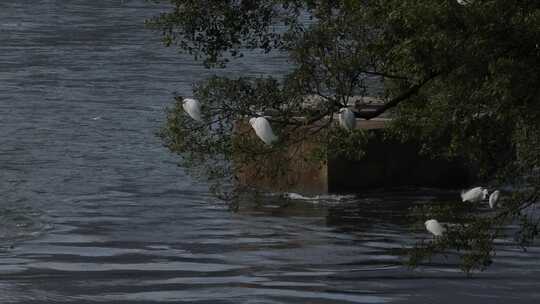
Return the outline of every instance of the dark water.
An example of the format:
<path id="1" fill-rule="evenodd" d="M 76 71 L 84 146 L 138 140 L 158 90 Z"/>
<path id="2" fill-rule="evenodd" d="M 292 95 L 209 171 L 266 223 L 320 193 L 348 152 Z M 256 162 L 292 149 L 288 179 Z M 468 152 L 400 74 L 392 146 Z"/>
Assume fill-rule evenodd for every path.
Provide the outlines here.
<path id="1" fill-rule="evenodd" d="M 404 214 L 410 203 L 432 199 L 433 194 L 419 192 L 374 194 L 370 197 L 335 200 L 276 202 L 242 207 L 238 213 L 232 213 L 209 193 L 206 186 L 192 179 L 175 165 L 176 158 L 163 149 L 154 133 L 163 121 L 163 108 L 170 103 L 173 90 L 189 94 L 192 82 L 209 75 L 209 71 L 159 44 L 157 35 L 143 28 L 142 20 L 160 12 L 160 8 L 145 1 L 113 0 L 1 0 L 0 9 L 0 303 L 150 303 L 173 302 L 205 303 L 485 303 L 534 303 L 540 300 L 540 255 L 537 246 L 525 253 L 501 240 L 495 266 L 469 280 L 453 268 L 435 263 L 412 271 L 402 266 L 396 250 L 411 244 L 423 231 L 412 232 Z M 254 56 L 237 63 L 227 72 L 239 75 L 279 74 L 288 68 L 282 57 L 263 59 Z"/>

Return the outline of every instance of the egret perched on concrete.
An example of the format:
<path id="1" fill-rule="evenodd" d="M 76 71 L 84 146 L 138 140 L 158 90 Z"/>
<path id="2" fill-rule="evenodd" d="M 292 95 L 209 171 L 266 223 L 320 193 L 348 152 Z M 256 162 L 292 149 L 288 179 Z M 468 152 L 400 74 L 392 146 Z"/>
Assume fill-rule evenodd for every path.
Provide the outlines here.
<path id="1" fill-rule="evenodd" d="M 344 128 L 348 130 L 354 130 L 354 129 L 356 125 L 356 119 L 354 113 L 348 108 L 341 108 L 339 112 L 339 124 Z"/>
<path id="2" fill-rule="evenodd" d="M 278 137 L 274 134 L 270 124 L 266 118 L 262 117 L 258 117 L 256 118 L 251 118 L 249 121 L 256 134 L 265 144 L 270 145 L 274 142 L 277 141 Z"/>
<path id="3" fill-rule="evenodd" d="M 191 98 L 185 98 L 183 101 L 183 108 L 186 113 L 193 119 L 197 121 L 201 121 L 202 120 L 201 115 L 200 103 L 196 100 Z"/>
<path id="4" fill-rule="evenodd" d="M 463 191 L 461 194 L 462 201 L 465 202 L 470 202 L 475 203 L 487 199 L 488 194 L 488 190 L 482 187 L 476 187 L 467 191 Z"/>
<path id="5" fill-rule="evenodd" d="M 445 229 L 438 221 L 434 219 L 430 219 L 425 222 L 425 226 L 428 232 L 432 233 L 433 235 L 438 237 L 443 235 L 445 231 Z"/>
<path id="6" fill-rule="evenodd" d="M 499 200 L 500 192 L 499 190 L 495 190 L 489 197 L 489 205 L 492 209 L 496 207 L 498 200 Z"/>

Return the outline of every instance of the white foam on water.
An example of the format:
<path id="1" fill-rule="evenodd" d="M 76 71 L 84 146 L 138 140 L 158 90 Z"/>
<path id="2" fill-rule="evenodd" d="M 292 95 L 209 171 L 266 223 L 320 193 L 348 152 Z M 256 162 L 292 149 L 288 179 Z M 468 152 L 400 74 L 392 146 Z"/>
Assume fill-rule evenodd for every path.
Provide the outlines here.
<path id="1" fill-rule="evenodd" d="M 353 199 L 355 198 L 355 195 L 324 195 L 306 196 L 301 194 L 295 193 L 284 193 L 283 196 L 288 199 L 293 200 L 298 200 L 314 202 L 341 202 Z"/>

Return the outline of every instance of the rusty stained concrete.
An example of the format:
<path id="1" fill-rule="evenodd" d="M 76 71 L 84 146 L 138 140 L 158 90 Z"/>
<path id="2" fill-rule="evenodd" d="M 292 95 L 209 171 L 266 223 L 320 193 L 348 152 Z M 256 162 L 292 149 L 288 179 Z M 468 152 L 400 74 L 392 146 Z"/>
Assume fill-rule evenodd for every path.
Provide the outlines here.
<path id="1" fill-rule="evenodd" d="M 256 188 L 264 191 L 277 192 L 292 192 L 310 195 L 333 193 L 350 193 L 359 192 L 366 189 L 389 188 L 408 186 L 443 188 L 461 188 L 474 180 L 474 173 L 459 160 L 434 160 L 418 154 L 419 148 L 418 143 L 409 143 L 391 142 L 382 139 L 382 130 L 391 120 L 387 118 L 376 118 L 371 120 L 357 119 L 357 128 L 367 130 L 375 133 L 374 138 L 367 148 L 365 157 L 361 160 L 357 161 L 327 158 L 321 161 L 306 160 L 304 156 L 312 154 L 317 144 L 308 140 L 289 149 L 284 155 L 265 158 L 262 163 L 252 164 L 237 161 L 237 175 L 239 184 Z M 267 171 L 279 166 L 286 168 L 282 172 L 269 174 Z M 246 128 L 251 126 L 245 124 L 237 130 L 242 129 L 244 134 L 252 134 Z"/>

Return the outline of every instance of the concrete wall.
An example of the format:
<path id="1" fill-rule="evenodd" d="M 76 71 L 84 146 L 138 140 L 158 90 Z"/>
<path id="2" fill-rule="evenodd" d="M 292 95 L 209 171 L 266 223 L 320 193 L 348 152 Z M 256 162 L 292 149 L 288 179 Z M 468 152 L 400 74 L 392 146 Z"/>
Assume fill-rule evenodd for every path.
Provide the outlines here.
<path id="1" fill-rule="evenodd" d="M 298 141 L 298 144 L 292 145 L 285 153 L 279 154 L 270 154 L 259 159 L 255 162 L 251 160 L 242 159 L 235 157 L 235 168 L 237 180 L 241 186 L 253 187 L 264 191 L 277 192 L 292 192 L 310 194 L 328 193 L 328 181 L 326 161 L 317 161 L 307 160 L 305 156 L 310 155 L 316 147 L 315 143 L 308 141 Z M 250 125 L 244 122 L 238 122 L 235 127 L 236 132 L 245 136 L 256 137 Z M 307 130 L 300 129 L 295 132 L 299 135 Z M 256 139 L 262 146 L 263 143 Z"/>
<path id="2" fill-rule="evenodd" d="M 316 147 L 315 143 L 307 141 L 292 147 L 283 155 L 268 157 L 256 164 L 237 160 L 237 172 L 238 180 L 241 185 L 248 185 L 265 191 L 282 192 L 293 192 L 307 194 L 344 193 L 353 193 L 368 189 L 385 188 L 409 186 L 444 188 L 461 188 L 470 184 L 474 181 L 474 172 L 458 160 L 435 160 L 419 154 L 419 144 L 410 142 L 406 143 L 384 140 L 381 135 L 383 129 L 388 120 L 358 120 L 357 125 L 362 128 L 374 133 L 375 135 L 368 145 L 363 159 L 358 161 L 330 158 L 319 162 L 315 162 L 305 159 L 305 155 L 309 155 Z M 270 178 L 265 171 L 286 163 L 284 171 L 277 175 L 273 173 Z M 248 126 L 244 125 L 240 128 L 245 131 Z M 254 136 L 253 132 L 246 132 Z"/>
<path id="3" fill-rule="evenodd" d="M 328 191 L 337 193 L 344 192 L 356 192 L 363 189 L 385 188 L 409 186 L 445 188 L 461 188 L 466 186 L 474 180 L 474 173 L 459 160 L 432 159 L 419 154 L 419 145 L 411 142 L 407 143 L 394 142 L 382 139 L 382 136 L 377 136 L 368 143 L 365 157 L 358 161 L 352 161 L 345 159 L 329 159 L 327 167 L 328 183 Z M 370 132 L 380 133 L 376 129 Z"/>

